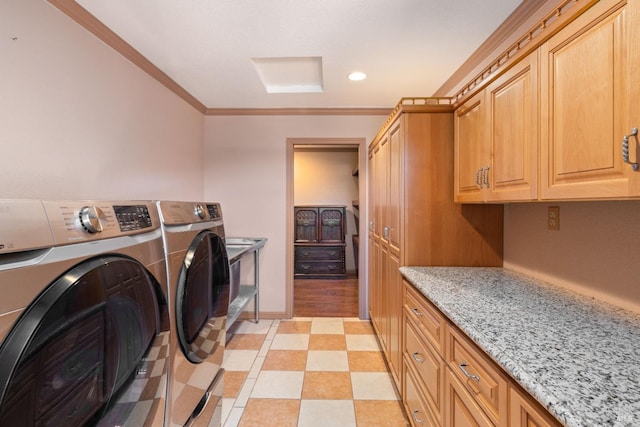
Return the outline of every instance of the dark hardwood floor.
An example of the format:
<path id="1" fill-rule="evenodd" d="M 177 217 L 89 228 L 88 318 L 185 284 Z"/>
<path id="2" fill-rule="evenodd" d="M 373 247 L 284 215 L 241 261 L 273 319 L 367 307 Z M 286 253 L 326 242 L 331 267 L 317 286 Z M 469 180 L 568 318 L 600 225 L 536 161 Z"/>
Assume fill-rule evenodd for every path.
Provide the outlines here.
<path id="1" fill-rule="evenodd" d="M 299 317 L 358 317 L 358 278 L 354 275 L 349 275 L 347 279 L 341 280 L 309 279 L 298 279 L 294 280 L 294 316 Z"/>

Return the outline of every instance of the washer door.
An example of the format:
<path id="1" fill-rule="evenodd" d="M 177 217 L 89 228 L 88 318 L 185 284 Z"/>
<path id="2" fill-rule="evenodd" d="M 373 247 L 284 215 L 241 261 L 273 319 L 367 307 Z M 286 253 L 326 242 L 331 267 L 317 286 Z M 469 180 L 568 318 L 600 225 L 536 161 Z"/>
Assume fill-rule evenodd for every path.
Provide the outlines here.
<path id="1" fill-rule="evenodd" d="M 224 345 L 226 330 L 226 316 L 228 311 L 230 283 L 228 257 L 223 239 L 218 235 L 210 231 L 205 231 L 197 235 L 187 251 L 178 279 L 176 301 L 176 317 L 178 341 L 183 352 L 188 360 L 193 363 L 200 363 L 213 354 L 219 345 Z"/>
<path id="2" fill-rule="evenodd" d="M 149 350 L 168 341 L 168 331 L 163 331 L 160 320 L 166 311 L 166 304 L 157 281 L 140 263 L 124 256 L 104 256 L 85 261 L 72 268 L 47 287 L 27 308 L 10 331 L 0 349 L 0 425 L 15 426 L 49 425 L 53 426 L 106 425 L 139 425 L 163 415 L 166 389 L 165 361 L 160 360 L 158 378 L 151 378 L 149 364 L 154 362 L 149 355 L 156 359 L 164 359 L 169 351 L 159 352 Z"/>

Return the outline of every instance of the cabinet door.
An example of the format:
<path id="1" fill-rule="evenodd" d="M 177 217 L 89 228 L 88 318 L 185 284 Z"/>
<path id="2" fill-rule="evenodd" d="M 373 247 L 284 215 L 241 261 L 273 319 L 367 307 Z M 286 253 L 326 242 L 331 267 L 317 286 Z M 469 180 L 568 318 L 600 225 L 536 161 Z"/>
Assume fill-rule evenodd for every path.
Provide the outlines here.
<path id="1" fill-rule="evenodd" d="M 387 229 L 387 240 L 391 251 L 395 256 L 400 257 L 401 221 L 401 210 L 403 198 L 403 170 L 402 166 L 403 132 L 403 128 L 402 124 L 404 116 L 391 127 L 389 132 L 388 155 L 389 168 L 388 173 L 389 179 L 387 193 L 386 225 Z"/>
<path id="2" fill-rule="evenodd" d="M 485 197 L 482 186 L 483 171 L 486 175 L 486 168 L 490 166 L 489 153 L 484 122 L 485 109 L 484 100 L 484 90 L 467 101 L 455 111 L 454 122 L 455 135 L 454 144 L 454 170 L 455 202 L 483 202 Z"/>
<path id="3" fill-rule="evenodd" d="M 629 49 L 630 65 L 628 69 L 630 86 L 629 98 L 630 102 L 630 114 L 629 121 L 625 129 L 625 134 L 631 133 L 631 129 L 637 129 L 640 133 L 640 83 L 640 49 L 637 48 L 640 43 L 640 2 L 636 1 L 627 4 L 628 14 L 628 26 L 630 45 L 634 47 Z M 629 149 L 630 153 L 630 161 L 634 163 L 640 163 L 640 134 L 630 139 Z M 632 180 L 631 196 L 636 197 L 640 197 L 640 170 L 632 173 L 633 182 Z M 632 166 L 628 165 L 625 167 L 629 168 Z"/>
<path id="4" fill-rule="evenodd" d="M 297 207 L 294 209 L 295 213 L 295 242 L 304 243 L 316 243 L 318 240 L 318 209 L 316 208 Z"/>
<path id="5" fill-rule="evenodd" d="M 486 88 L 487 110 L 486 123 L 488 127 L 491 152 L 491 167 L 489 173 L 489 199 L 495 201 L 533 200 L 537 198 L 537 182 L 538 116 L 538 87 L 537 52 L 533 52 L 493 82 Z"/>
<path id="6" fill-rule="evenodd" d="M 522 394 L 514 388 L 510 389 L 510 414 L 509 418 L 511 426 L 542 427 L 551 427 L 560 426 L 561 424 L 547 413 L 544 409 L 540 408 L 540 405 L 531 398 Z"/>
<path id="7" fill-rule="evenodd" d="M 319 209 L 320 242 L 327 243 L 344 242 L 345 235 L 344 224 L 345 208 L 339 207 L 328 207 Z"/>
<path id="8" fill-rule="evenodd" d="M 377 294 L 378 290 L 377 277 L 377 270 L 378 266 L 377 262 L 379 247 L 379 242 L 374 232 L 376 217 L 376 203 L 377 192 L 375 187 L 376 183 L 375 151 L 370 151 L 368 160 L 369 168 L 368 173 L 369 187 L 368 210 L 369 217 L 368 236 L 368 245 L 369 249 L 368 254 L 369 261 L 368 266 L 368 305 L 370 316 L 375 328 L 379 328 L 377 324 L 379 315 Z"/>
<path id="9" fill-rule="evenodd" d="M 388 322 L 388 359 L 391 371 L 399 390 L 401 389 L 401 385 L 400 381 L 401 377 L 402 355 L 402 327 L 403 317 L 402 313 L 403 301 L 403 296 L 402 277 L 399 270 L 400 266 L 400 260 L 396 255 L 389 251 L 387 254 L 387 281 L 385 285 L 384 299 L 387 306 L 386 310 Z"/>
<path id="10" fill-rule="evenodd" d="M 596 4 L 540 47 L 541 77 L 541 178 L 541 199 L 617 198 L 628 196 L 632 171 L 622 160 L 621 138 L 628 130 L 630 101 L 629 96 L 630 85 L 639 84 L 628 80 L 630 50 L 637 49 L 637 40 L 628 40 L 629 31 L 628 8 L 638 7 L 621 1 L 616 7 L 611 7 L 611 2 L 602 2 Z"/>
<path id="11" fill-rule="evenodd" d="M 451 371 L 448 367 L 445 371 L 445 425 L 452 427 L 495 427 L 489 419 L 483 412 L 468 392 Z"/>

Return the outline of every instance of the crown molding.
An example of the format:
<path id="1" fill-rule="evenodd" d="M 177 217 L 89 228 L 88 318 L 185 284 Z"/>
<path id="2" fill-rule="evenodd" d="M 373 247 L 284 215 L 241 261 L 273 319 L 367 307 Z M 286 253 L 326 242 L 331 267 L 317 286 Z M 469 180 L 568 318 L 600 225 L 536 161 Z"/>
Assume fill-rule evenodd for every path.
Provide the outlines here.
<path id="1" fill-rule="evenodd" d="M 322 115 L 349 116 L 368 116 L 375 115 L 388 116 L 393 110 L 393 108 L 209 108 L 203 113 L 208 116 L 264 116 L 285 115 L 289 116 L 302 115 L 311 115 L 315 116 Z"/>
<path id="2" fill-rule="evenodd" d="M 515 35 L 519 35 L 523 26 L 535 15 L 540 13 L 540 10 L 548 8 L 550 1 L 532 0 L 524 0 L 512 13 L 480 46 L 443 84 L 433 95 L 438 97 L 451 96 L 455 93 L 460 85 L 467 81 L 472 74 L 489 58 L 495 57 L 495 52 L 505 43 Z"/>
<path id="3" fill-rule="evenodd" d="M 46 0 L 52 5 L 61 11 L 87 30 L 141 69 L 197 110 L 204 114 L 207 108 L 198 100 L 188 92 L 134 48 L 74 0 Z"/>

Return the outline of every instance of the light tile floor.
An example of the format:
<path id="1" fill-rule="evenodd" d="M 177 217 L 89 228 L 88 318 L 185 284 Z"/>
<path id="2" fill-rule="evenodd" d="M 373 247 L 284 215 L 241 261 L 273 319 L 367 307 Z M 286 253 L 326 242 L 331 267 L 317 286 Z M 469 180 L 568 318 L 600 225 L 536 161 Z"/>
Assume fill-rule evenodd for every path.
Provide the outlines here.
<path id="1" fill-rule="evenodd" d="M 408 423 L 370 323 L 353 318 L 295 318 L 287 321 L 274 320 L 244 321 L 237 329 L 233 337 L 227 344 L 223 366 L 226 370 L 223 403 L 223 427 L 334 427 L 407 427 Z"/>

